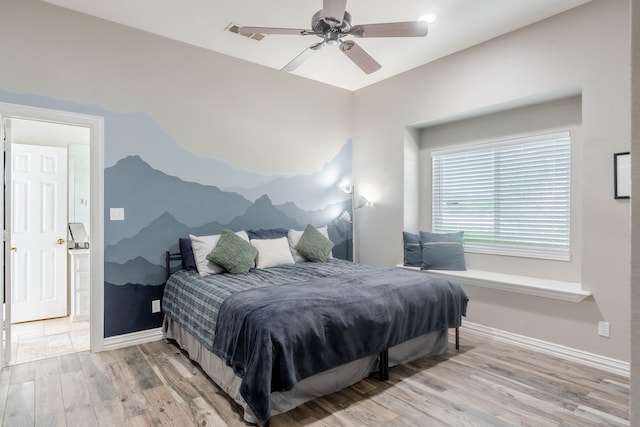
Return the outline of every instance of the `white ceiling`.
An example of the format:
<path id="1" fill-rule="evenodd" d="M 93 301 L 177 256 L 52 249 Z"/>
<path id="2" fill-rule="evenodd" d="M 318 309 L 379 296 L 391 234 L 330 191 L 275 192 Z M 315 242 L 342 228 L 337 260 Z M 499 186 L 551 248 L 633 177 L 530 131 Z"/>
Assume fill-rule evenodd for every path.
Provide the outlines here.
<path id="1" fill-rule="evenodd" d="M 435 14 L 438 20 L 430 26 L 428 35 L 423 38 L 382 38 L 354 39 L 382 65 L 382 69 L 370 75 L 365 74 L 333 45 L 325 47 L 299 67 L 293 74 L 350 90 L 355 90 L 562 12 L 590 1 L 586 0 L 428 0 L 348 0 L 347 11 L 351 13 L 353 25 L 386 22 L 413 21 L 426 14 Z M 271 35 L 259 42 L 224 30 L 230 22 L 245 26 L 254 26 L 310 29 L 311 16 L 322 7 L 322 0 L 132 0 L 44 0 L 44 1 L 80 12 L 276 69 L 280 69 L 309 46 L 321 40 L 315 36 Z"/>

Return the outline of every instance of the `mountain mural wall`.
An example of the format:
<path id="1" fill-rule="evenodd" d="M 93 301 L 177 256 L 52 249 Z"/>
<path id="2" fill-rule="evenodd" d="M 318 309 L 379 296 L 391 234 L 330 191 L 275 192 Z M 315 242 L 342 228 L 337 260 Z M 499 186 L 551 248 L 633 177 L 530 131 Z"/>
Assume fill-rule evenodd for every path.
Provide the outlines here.
<path id="1" fill-rule="evenodd" d="M 112 336 L 160 326 L 163 317 L 150 312 L 151 301 L 161 297 L 165 279 L 164 251 L 178 252 L 178 238 L 191 234 L 198 235 L 220 234 L 223 229 L 239 230 L 281 228 L 302 230 L 308 223 L 317 226 L 328 225 L 329 237 L 334 243 L 334 256 L 351 260 L 351 225 L 337 220 L 342 212 L 351 210 L 351 200 L 349 196 L 326 186 L 326 175 L 350 176 L 350 169 L 344 170 L 346 165 L 350 166 L 350 142 L 335 157 L 324 164 L 323 169 L 310 174 L 284 177 L 252 189 L 222 190 L 215 186 L 185 181 L 153 168 L 139 156 L 127 156 L 105 170 L 105 218 L 109 217 L 108 209 L 112 207 L 125 208 L 125 221 L 105 221 L 105 308 L 121 314 L 105 316 L 105 336 Z M 298 193 L 304 193 L 304 198 L 322 200 L 323 205 L 320 209 L 306 210 L 299 207 L 294 200 L 299 200 Z M 282 204 L 274 204 L 270 192 L 276 195 Z"/>
<path id="2" fill-rule="evenodd" d="M 337 153 L 325 161 L 320 169 L 297 175 L 267 175 L 236 167 L 225 160 L 201 156 L 187 149 L 166 132 L 154 118 L 145 112 L 114 112 L 98 106 L 30 94 L 8 92 L 0 87 L 0 101 L 10 103 L 93 115 L 103 117 L 105 125 L 104 164 L 104 278 L 104 336 L 109 337 L 159 327 L 162 323 L 162 313 L 151 314 L 151 301 L 162 298 L 165 279 L 164 252 L 178 250 L 178 238 L 191 234 L 200 235 L 217 234 L 227 227 L 235 231 L 243 229 L 291 228 L 301 230 L 309 223 L 317 226 L 328 225 L 329 237 L 335 244 L 333 252 L 337 258 L 351 259 L 352 225 L 336 220 L 345 210 L 351 212 L 351 199 L 338 188 L 338 182 L 351 179 L 352 143 L 347 140 Z M 125 208 L 125 221 L 110 221 L 109 208 Z M 282 162 L 296 161 L 274 153 L 274 158 Z"/>

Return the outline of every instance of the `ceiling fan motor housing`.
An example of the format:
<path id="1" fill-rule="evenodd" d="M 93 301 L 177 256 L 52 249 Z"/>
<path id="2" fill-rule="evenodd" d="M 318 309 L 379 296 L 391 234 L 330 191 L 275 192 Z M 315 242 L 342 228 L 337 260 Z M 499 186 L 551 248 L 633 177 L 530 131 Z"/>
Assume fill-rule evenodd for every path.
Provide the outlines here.
<path id="1" fill-rule="evenodd" d="M 318 36 L 324 36 L 327 32 L 348 33 L 351 28 L 351 15 L 345 11 L 342 22 L 338 22 L 332 19 L 324 17 L 323 9 L 313 14 L 311 28 Z"/>

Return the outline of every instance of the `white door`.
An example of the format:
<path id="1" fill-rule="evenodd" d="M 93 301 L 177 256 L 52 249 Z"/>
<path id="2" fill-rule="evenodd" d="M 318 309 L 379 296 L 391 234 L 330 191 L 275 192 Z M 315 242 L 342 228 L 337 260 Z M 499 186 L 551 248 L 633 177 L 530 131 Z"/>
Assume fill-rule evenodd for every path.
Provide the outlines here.
<path id="1" fill-rule="evenodd" d="M 12 144 L 11 149 L 11 242 L 13 249 L 11 253 L 11 319 L 13 323 L 64 316 L 68 314 L 67 305 L 67 148 Z"/>

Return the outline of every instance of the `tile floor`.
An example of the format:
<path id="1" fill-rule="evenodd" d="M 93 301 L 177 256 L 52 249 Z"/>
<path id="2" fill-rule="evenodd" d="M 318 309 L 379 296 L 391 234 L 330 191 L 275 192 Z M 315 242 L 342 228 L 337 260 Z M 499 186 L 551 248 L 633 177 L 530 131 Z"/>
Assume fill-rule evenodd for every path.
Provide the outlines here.
<path id="1" fill-rule="evenodd" d="M 89 334 L 89 321 L 70 322 L 70 316 L 52 319 L 12 324 L 11 328 L 12 336 L 12 355 L 11 364 L 16 364 L 88 350 L 90 345 Z"/>

